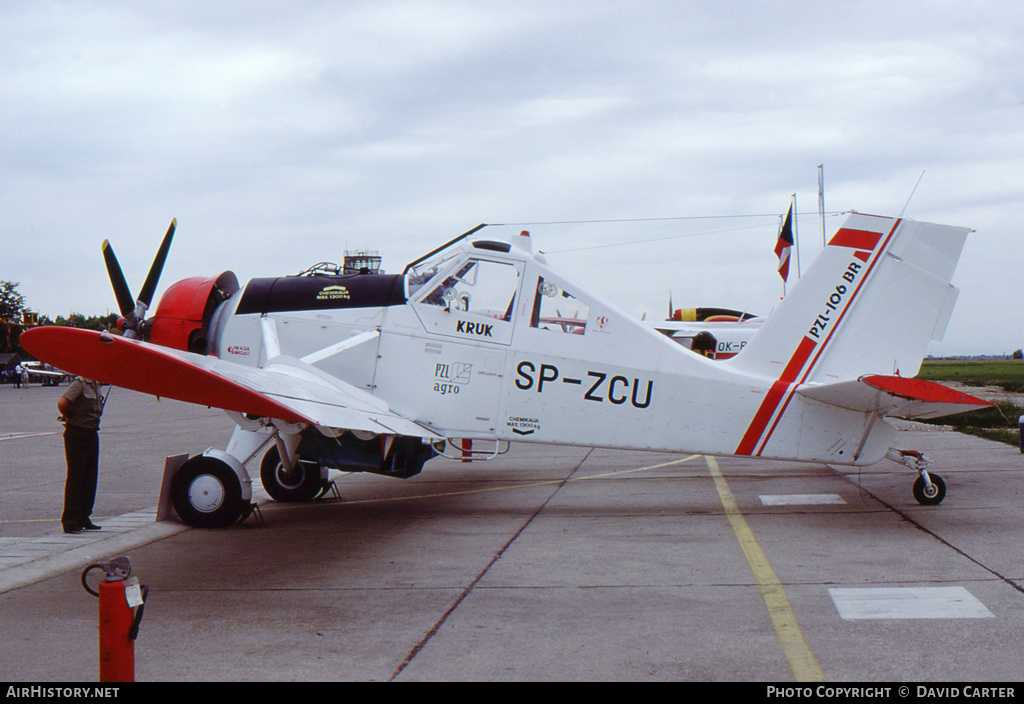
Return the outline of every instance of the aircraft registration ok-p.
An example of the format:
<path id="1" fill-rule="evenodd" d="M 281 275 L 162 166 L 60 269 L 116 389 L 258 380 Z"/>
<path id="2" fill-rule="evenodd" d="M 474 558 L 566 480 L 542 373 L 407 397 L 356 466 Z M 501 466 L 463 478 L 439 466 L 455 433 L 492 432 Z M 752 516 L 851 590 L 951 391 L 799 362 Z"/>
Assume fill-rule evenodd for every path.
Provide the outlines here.
<path id="1" fill-rule="evenodd" d="M 246 465 L 262 454 L 260 476 L 270 496 L 282 501 L 310 501 L 324 491 L 328 468 L 409 478 L 438 454 L 463 459 L 461 439 L 494 441 L 494 454 L 513 441 L 756 457 L 844 465 L 869 465 L 887 457 L 918 471 L 913 494 L 923 505 L 940 503 L 946 488 L 918 451 L 895 449 L 896 430 L 886 417 L 929 418 L 984 407 L 988 402 L 915 378 L 929 340 L 942 337 L 958 293 L 950 281 L 969 229 L 854 213 L 846 220 L 801 279 L 736 356 L 718 362 L 696 354 L 559 274 L 533 249 L 527 233 L 502 241 L 480 237 L 481 225 L 408 265 L 402 273 L 315 274 L 253 279 L 243 289 L 232 272 L 180 281 L 165 291 L 152 319 L 145 319 L 174 229 L 173 221 L 137 302 L 133 300 L 112 250 L 104 241 L 104 254 L 123 316 L 124 335 L 50 326 L 24 332 L 20 342 L 35 356 L 69 372 L 146 393 L 224 409 L 237 424 L 226 450 L 210 449 L 189 459 L 172 478 L 171 493 L 175 510 L 190 526 L 229 526 L 250 511 L 251 487 Z"/>

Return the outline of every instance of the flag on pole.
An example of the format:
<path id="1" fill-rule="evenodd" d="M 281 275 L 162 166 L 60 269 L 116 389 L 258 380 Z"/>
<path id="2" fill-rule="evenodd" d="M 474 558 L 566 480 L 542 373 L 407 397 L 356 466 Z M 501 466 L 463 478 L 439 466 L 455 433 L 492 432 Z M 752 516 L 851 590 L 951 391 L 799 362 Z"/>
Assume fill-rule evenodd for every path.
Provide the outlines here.
<path id="1" fill-rule="evenodd" d="M 793 230 L 792 226 L 793 206 L 791 205 L 788 212 L 775 245 L 774 251 L 779 259 L 778 270 L 779 274 L 784 282 L 788 281 L 789 265 L 790 256 L 794 242 Z"/>

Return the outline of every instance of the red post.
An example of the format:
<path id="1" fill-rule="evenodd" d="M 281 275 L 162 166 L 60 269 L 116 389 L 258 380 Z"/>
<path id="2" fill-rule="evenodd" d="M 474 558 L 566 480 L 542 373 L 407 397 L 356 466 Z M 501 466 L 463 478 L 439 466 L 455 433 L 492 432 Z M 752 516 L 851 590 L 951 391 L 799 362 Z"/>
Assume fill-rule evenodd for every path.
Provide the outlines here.
<path id="1" fill-rule="evenodd" d="M 124 581 L 103 582 L 99 583 L 99 682 L 134 682 L 134 641 L 130 636 L 135 614 L 127 601 Z"/>
<path id="2" fill-rule="evenodd" d="M 472 459 L 472 439 L 462 439 L 461 443 L 462 451 L 462 462 L 470 462 Z"/>

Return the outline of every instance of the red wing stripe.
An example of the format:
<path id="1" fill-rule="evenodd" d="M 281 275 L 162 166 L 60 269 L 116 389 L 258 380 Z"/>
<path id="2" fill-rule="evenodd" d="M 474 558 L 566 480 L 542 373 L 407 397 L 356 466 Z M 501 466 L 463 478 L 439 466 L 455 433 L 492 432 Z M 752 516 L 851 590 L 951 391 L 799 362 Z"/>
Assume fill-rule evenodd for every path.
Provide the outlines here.
<path id="1" fill-rule="evenodd" d="M 928 402 L 973 405 L 994 405 L 990 402 L 936 383 L 920 379 L 892 376 L 872 375 L 864 377 L 860 380 L 872 387 L 909 399 Z"/>
<path id="2" fill-rule="evenodd" d="M 40 327 L 24 332 L 20 339 L 22 346 L 34 355 L 60 369 L 106 383 L 150 394 L 197 404 L 276 418 L 291 422 L 310 422 L 306 418 L 261 393 L 182 358 L 160 347 L 84 329 L 57 327 Z"/>

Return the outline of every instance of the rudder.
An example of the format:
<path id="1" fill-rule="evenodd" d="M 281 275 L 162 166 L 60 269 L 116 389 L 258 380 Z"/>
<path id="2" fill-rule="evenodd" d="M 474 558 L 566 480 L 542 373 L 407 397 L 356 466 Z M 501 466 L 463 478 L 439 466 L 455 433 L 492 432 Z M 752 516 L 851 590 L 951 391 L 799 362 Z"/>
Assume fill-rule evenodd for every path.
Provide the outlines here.
<path id="1" fill-rule="evenodd" d="M 950 282 L 969 229 L 854 213 L 844 222 L 815 261 L 739 355 L 722 363 L 743 372 L 776 379 L 786 386 L 814 382 L 831 383 L 858 378 L 866 374 L 917 376 L 929 340 L 942 338 L 958 292 Z"/>

